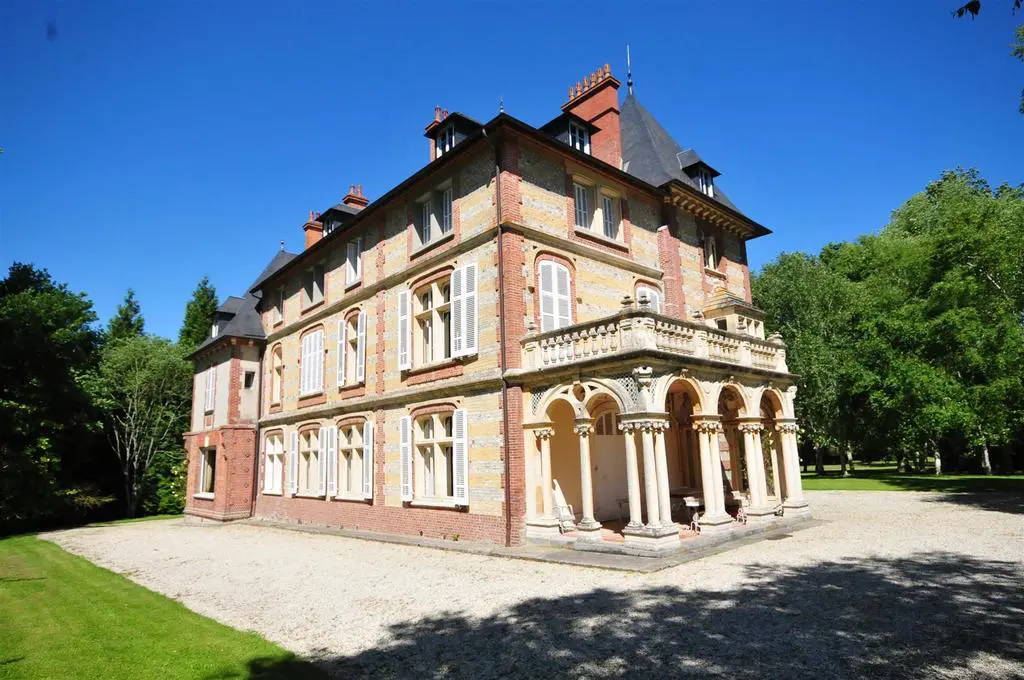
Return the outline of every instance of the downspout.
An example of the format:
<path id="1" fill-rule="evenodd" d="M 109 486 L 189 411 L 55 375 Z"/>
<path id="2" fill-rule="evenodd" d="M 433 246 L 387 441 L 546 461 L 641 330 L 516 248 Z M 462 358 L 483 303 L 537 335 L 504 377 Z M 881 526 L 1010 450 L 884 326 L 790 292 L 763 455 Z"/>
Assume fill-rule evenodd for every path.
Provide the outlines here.
<path id="1" fill-rule="evenodd" d="M 502 206 L 501 199 L 501 176 L 499 150 L 484 127 L 482 134 L 494 150 L 495 168 L 496 220 L 497 227 L 498 295 L 501 312 L 499 316 L 499 340 L 501 348 L 499 355 L 499 368 L 500 372 L 504 455 L 503 457 L 505 504 L 506 511 L 505 546 L 511 546 L 511 524 L 510 447 L 508 408 L 508 384 L 505 377 L 506 367 L 506 321 L 504 311 L 503 240 Z"/>
<path id="2" fill-rule="evenodd" d="M 260 423 L 263 413 L 262 408 L 264 395 L 263 392 L 263 379 L 265 368 L 265 351 L 266 345 L 264 344 L 261 353 L 259 364 L 259 383 L 257 393 L 257 417 L 255 427 L 256 429 L 252 487 L 250 509 L 250 519 L 255 515 L 255 507 L 258 493 L 259 467 L 261 460 L 260 452 L 261 450 L 261 432 Z"/>

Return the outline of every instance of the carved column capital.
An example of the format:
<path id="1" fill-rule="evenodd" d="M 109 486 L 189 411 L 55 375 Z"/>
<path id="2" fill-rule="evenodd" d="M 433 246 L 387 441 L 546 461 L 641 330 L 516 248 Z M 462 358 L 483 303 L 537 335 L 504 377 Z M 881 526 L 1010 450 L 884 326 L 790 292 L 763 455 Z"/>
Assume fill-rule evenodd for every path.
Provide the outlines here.
<path id="1" fill-rule="evenodd" d="M 763 424 L 759 422 L 742 422 L 737 427 L 738 430 L 744 433 L 750 433 L 757 436 L 764 428 Z"/>
<path id="2" fill-rule="evenodd" d="M 693 429 L 699 432 L 714 434 L 722 432 L 723 428 L 719 420 L 698 419 L 693 422 Z"/>
<path id="3" fill-rule="evenodd" d="M 618 424 L 619 431 L 625 434 L 631 434 L 635 433 L 639 429 L 638 425 L 636 421 L 620 421 Z"/>
<path id="4" fill-rule="evenodd" d="M 584 437 L 589 436 L 593 431 L 593 422 L 591 419 L 583 418 L 577 418 L 574 423 L 574 430 L 579 436 Z"/>
<path id="5" fill-rule="evenodd" d="M 554 427 L 543 427 L 534 429 L 534 433 L 537 438 L 543 440 L 551 439 L 554 435 Z"/>
<path id="6" fill-rule="evenodd" d="M 778 422 L 775 427 L 776 431 L 785 434 L 795 434 L 799 431 L 799 427 L 795 421 L 784 421 L 782 422 Z"/>

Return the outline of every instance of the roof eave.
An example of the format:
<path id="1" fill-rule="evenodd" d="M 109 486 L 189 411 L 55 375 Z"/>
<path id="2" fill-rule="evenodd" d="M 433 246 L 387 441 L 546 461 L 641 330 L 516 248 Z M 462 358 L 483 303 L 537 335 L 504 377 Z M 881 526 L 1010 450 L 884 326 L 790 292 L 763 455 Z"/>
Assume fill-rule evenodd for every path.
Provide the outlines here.
<path id="1" fill-rule="evenodd" d="M 666 200 L 681 206 L 700 218 L 726 228 L 730 228 L 746 239 L 750 239 L 772 234 L 771 230 L 737 211 L 705 195 L 700 191 L 677 179 L 673 179 L 663 184 L 661 188 L 666 194 Z"/>

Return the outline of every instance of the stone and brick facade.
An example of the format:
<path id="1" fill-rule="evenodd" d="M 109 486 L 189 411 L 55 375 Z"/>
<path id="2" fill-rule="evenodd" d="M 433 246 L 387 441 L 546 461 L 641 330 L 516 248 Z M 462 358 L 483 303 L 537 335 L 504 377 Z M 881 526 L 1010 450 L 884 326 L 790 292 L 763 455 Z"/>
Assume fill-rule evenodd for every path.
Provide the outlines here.
<path id="1" fill-rule="evenodd" d="M 706 164 L 678 148 L 631 95 L 619 106 L 619 84 L 606 65 L 573 86 L 559 116 L 538 129 L 503 113 L 485 124 L 437 108 L 427 128 L 431 161 L 372 203 L 355 185 L 341 203 L 305 221 L 303 253 L 278 253 L 243 298 L 230 298 L 219 312 L 223 325 L 197 350 L 194 412 L 186 443 L 190 463 L 187 514 L 221 521 L 245 517 L 401 534 L 516 544 L 533 537 L 579 536 L 598 528 L 625 536 L 628 548 L 641 552 L 672 547 L 679 540 L 673 493 L 694 499 L 694 524 L 711 531 L 730 507 L 749 507 L 748 516 L 807 512 L 794 471 L 793 386 L 781 338 L 765 336 L 759 312 L 751 306 L 745 241 L 769 232 L 736 209 L 720 190 L 705 191 Z"/>

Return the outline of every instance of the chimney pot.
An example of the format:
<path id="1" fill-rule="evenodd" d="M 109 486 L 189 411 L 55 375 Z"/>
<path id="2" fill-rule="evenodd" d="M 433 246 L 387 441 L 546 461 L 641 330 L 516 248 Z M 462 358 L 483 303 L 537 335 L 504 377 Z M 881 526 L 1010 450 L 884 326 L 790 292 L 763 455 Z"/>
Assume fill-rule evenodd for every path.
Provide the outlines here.
<path id="1" fill-rule="evenodd" d="M 435 107 L 435 119 L 434 117 L 435 122 L 439 122 L 441 118 L 440 116 L 441 114 L 441 107 L 437 104 Z"/>
<path id="2" fill-rule="evenodd" d="M 449 114 L 449 111 L 446 109 L 445 108 L 442 112 L 442 120 L 447 118 Z"/>

